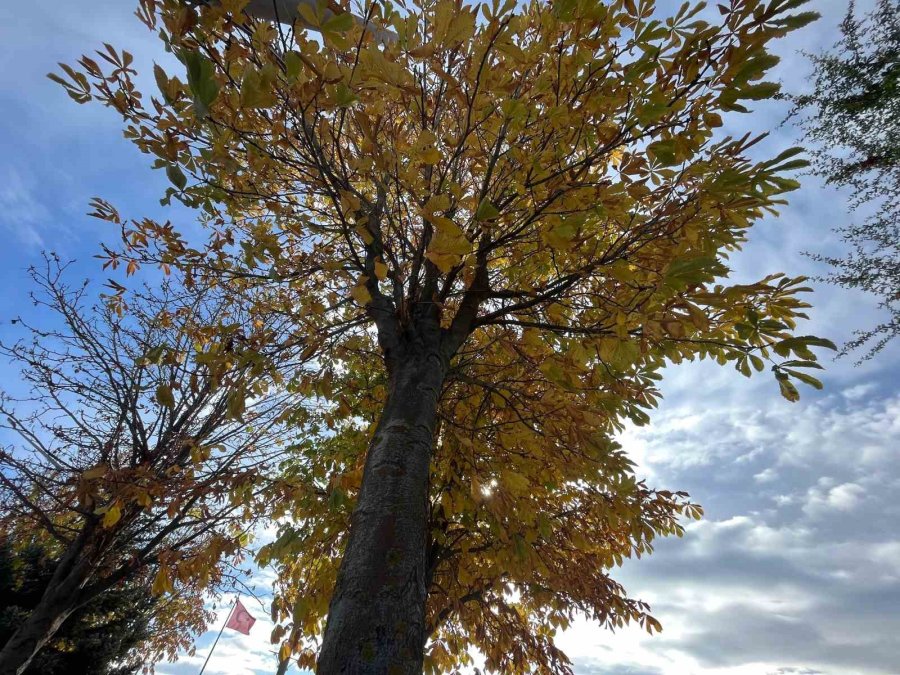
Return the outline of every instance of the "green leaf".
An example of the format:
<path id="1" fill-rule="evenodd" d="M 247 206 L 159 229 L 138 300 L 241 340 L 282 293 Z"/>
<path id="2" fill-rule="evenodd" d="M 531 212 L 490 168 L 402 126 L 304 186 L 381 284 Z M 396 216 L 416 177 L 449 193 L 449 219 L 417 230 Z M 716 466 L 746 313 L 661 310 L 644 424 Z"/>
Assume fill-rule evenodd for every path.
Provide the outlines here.
<path id="1" fill-rule="evenodd" d="M 555 0 L 552 4 L 552 12 L 555 17 L 561 21 L 568 21 L 572 19 L 578 3 L 577 0 Z"/>
<path id="2" fill-rule="evenodd" d="M 740 68 L 735 76 L 735 80 L 739 82 L 746 82 L 760 77 L 769 69 L 778 64 L 780 60 L 778 56 L 764 53 L 754 58 L 750 59 Z"/>
<path id="3" fill-rule="evenodd" d="M 780 91 L 780 84 L 772 82 L 763 82 L 758 84 L 746 85 L 740 88 L 738 94 L 738 99 L 763 100 L 771 98 Z"/>
<path id="4" fill-rule="evenodd" d="M 549 231 L 542 233 L 542 240 L 553 249 L 559 251 L 571 250 L 573 247 L 573 242 L 578 232 L 578 223 L 571 219 L 554 226 Z"/>
<path id="5" fill-rule="evenodd" d="M 814 354 L 808 348 L 814 346 L 821 347 L 833 350 L 837 349 L 832 341 L 814 336 L 794 336 L 783 340 L 773 345 L 772 347 L 776 354 L 787 358 L 792 350 L 797 355 L 804 361 L 812 362 L 815 358 Z"/>
<path id="6" fill-rule="evenodd" d="M 714 256 L 700 256 L 695 258 L 677 259 L 670 263 L 665 275 L 665 284 L 678 290 L 684 287 L 700 283 L 711 281 L 716 277 L 727 273 L 727 268 Z"/>
<path id="7" fill-rule="evenodd" d="M 821 381 L 811 375 L 801 372 L 789 369 L 785 369 L 785 372 L 790 374 L 793 377 L 816 389 L 820 390 L 823 389 L 823 385 Z"/>
<path id="8" fill-rule="evenodd" d="M 243 391 L 238 390 L 230 393 L 227 398 L 226 405 L 227 415 L 231 418 L 236 419 L 240 419 L 245 410 L 246 404 Z"/>
<path id="9" fill-rule="evenodd" d="M 775 21 L 774 24 L 779 27 L 785 28 L 789 30 L 793 30 L 801 28 L 811 23 L 816 20 L 821 16 L 818 12 L 810 11 L 791 16 Z"/>
<path id="10" fill-rule="evenodd" d="M 481 202 L 478 207 L 475 214 L 475 219 L 478 221 L 486 221 L 493 220 L 499 217 L 500 213 L 496 206 L 485 198 Z"/>
<path id="11" fill-rule="evenodd" d="M 142 358 L 148 363 L 158 365 L 161 363 L 165 350 L 165 345 L 157 345 L 146 352 Z"/>
<path id="12" fill-rule="evenodd" d="M 241 84 L 240 97 L 242 108 L 263 108 L 272 106 L 276 103 L 275 86 L 275 72 L 273 66 L 266 66 L 260 70 L 250 67 L 245 70 Z"/>
<path id="13" fill-rule="evenodd" d="M 836 345 L 831 341 L 827 339 L 814 336 L 799 336 L 796 340 L 800 340 L 808 346 L 815 346 L 829 349 L 833 351 L 837 351 Z"/>
<path id="14" fill-rule="evenodd" d="M 824 367 L 820 364 L 814 361 L 798 360 L 789 360 L 791 361 L 786 361 L 780 364 L 780 366 L 785 367 L 795 367 L 812 368 L 817 369 L 824 370 Z"/>
<path id="15" fill-rule="evenodd" d="M 169 80 L 164 70 L 158 65 L 154 63 L 153 71 L 156 82 L 165 102 L 171 104 L 172 102 L 168 92 Z"/>
<path id="16" fill-rule="evenodd" d="M 187 184 L 187 178 L 178 165 L 174 164 L 170 164 L 166 166 L 166 174 L 170 181 L 180 190 L 184 190 Z"/>
<path id="17" fill-rule="evenodd" d="M 324 32 L 342 33 L 351 29 L 355 22 L 352 14 L 348 12 L 334 15 L 322 24 L 321 29 Z"/>
<path id="18" fill-rule="evenodd" d="M 210 106 L 216 98 L 220 88 L 214 77 L 215 67 L 213 63 L 198 51 L 187 51 L 182 53 L 182 60 L 186 64 L 188 84 L 192 94 L 195 108 L 198 116 L 205 117 Z"/>
<path id="19" fill-rule="evenodd" d="M 109 528 L 115 525 L 121 518 L 121 505 L 117 500 L 107 508 L 101 523 L 103 528 Z"/>
<path id="20" fill-rule="evenodd" d="M 342 82 L 336 86 L 335 101 L 338 107 L 347 107 L 359 100 L 355 93 L 345 84 Z"/>
<path id="21" fill-rule="evenodd" d="M 788 171 L 806 168 L 810 165 L 809 161 L 802 159 L 797 159 L 786 162 L 779 166 L 773 168 L 774 171 Z"/>
<path id="22" fill-rule="evenodd" d="M 301 72 L 304 65 L 300 56 L 297 52 L 291 51 L 285 54 L 284 58 L 286 75 L 289 82 L 296 82 L 299 78 Z"/>
<path id="23" fill-rule="evenodd" d="M 675 141 L 670 139 L 655 142 L 650 144 L 647 149 L 652 156 L 664 166 L 670 166 L 677 163 L 675 152 Z"/>
<path id="24" fill-rule="evenodd" d="M 515 553 L 518 560 L 523 561 L 527 559 L 528 555 L 529 546 L 521 535 L 516 534 L 513 538 Z"/>
<path id="25" fill-rule="evenodd" d="M 334 510 L 338 509 L 347 501 L 345 493 L 339 488 L 334 488 L 330 494 L 328 500 L 328 505 L 330 509 Z"/>
<path id="26" fill-rule="evenodd" d="M 790 382 L 787 374 L 783 373 L 776 373 L 776 378 L 779 384 L 780 390 L 783 397 L 792 402 L 795 402 L 799 400 L 799 393 L 794 385 Z"/>

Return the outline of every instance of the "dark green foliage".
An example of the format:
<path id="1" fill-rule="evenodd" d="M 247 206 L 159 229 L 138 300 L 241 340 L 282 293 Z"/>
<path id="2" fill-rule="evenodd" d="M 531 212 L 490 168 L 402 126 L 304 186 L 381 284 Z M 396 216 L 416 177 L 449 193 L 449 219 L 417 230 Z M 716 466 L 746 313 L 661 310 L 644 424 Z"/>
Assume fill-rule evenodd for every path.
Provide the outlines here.
<path id="1" fill-rule="evenodd" d="M 850 188 L 853 192 L 852 206 L 861 210 L 862 221 L 839 229 L 850 250 L 845 257 L 837 258 L 813 254 L 812 258 L 829 263 L 835 269 L 826 279 L 844 287 L 860 289 L 877 295 L 888 312 L 888 320 L 874 328 L 858 331 L 855 338 L 844 347 L 844 353 L 867 345 L 869 350 L 863 358 L 869 358 L 900 333 L 900 0 L 878 0 L 876 7 L 863 18 L 858 18 L 852 1 L 840 27 L 841 37 L 831 51 L 811 57 L 815 68 L 812 92 L 792 98 L 807 138 L 814 142 L 814 171 L 832 185 Z"/>
<path id="2" fill-rule="evenodd" d="M 131 653 L 148 635 L 148 627 L 153 601 L 144 588 L 113 588 L 79 609 L 68 618 L 51 641 L 32 661 L 24 675 L 128 675 L 138 672 L 142 664 Z M 15 547 L 6 541 L 0 541 L 0 645 L 4 644 L 38 602 L 54 570 L 54 561 L 43 546 L 33 543 Z"/>

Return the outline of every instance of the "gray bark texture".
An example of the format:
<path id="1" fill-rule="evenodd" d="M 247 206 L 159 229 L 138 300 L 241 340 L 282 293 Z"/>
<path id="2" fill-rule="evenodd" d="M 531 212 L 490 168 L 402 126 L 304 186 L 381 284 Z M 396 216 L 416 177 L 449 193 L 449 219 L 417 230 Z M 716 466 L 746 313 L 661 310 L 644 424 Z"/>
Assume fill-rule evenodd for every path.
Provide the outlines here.
<path id="1" fill-rule="evenodd" d="M 388 400 L 368 450 L 362 484 L 331 603 L 317 670 L 319 675 L 421 675 L 425 640 L 427 506 L 431 457 L 434 440 L 438 401 L 446 370 L 437 339 L 433 344 L 404 348 L 388 362 L 390 379 Z"/>

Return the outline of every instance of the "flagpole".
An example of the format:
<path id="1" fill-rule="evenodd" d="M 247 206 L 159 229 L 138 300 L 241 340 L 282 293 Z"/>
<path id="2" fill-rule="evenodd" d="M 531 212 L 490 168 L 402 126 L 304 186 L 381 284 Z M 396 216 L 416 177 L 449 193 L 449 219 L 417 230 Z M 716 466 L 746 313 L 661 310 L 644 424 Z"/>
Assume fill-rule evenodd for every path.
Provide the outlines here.
<path id="1" fill-rule="evenodd" d="M 236 606 L 240 596 L 240 593 L 238 593 L 226 619 L 221 628 L 198 675 L 202 675 L 221 636 Z"/>

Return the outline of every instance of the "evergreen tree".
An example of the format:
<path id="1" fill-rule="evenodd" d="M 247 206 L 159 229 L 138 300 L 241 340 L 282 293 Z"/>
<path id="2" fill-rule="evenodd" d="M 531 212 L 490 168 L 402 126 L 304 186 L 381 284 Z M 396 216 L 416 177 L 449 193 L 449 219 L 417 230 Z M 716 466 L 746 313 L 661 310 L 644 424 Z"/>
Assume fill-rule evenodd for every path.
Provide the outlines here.
<path id="1" fill-rule="evenodd" d="M 808 139 L 816 143 L 814 171 L 830 184 L 852 189 L 852 208 L 865 206 L 869 214 L 858 222 L 838 229 L 851 249 L 844 257 L 832 257 L 813 253 L 813 258 L 830 264 L 834 268 L 826 279 L 841 286 L 863 290 L 880 296 L 880 306 L 888 311 L 888 319 L 876 327 L 856 332 L 856 337 L 843 347 L 846 352 L 869 344 L 869 350 L 863 358 L 870 358 L 900 333 L 900 163 L 900 0 L 878 0 L 876 7 L 860 20 L 852 1 L 840 28 L 841 36 L 831 51 L 811 57 L 815 67 L 811 93 L 793 97 L 796 113 Z"/>
<path id="2" fill-rule="evenodd" d="M 114 589 L 95 598 L 74 612 L 62 625 L 53 638 L 24 671 L 26 675 L 126 675 L 140 671 L 141 661 L 133 651 L 148 635 L 154 602 L 147 589 L 132 585 Z M 17 545 L 5 539 L 0 542 L 0 644 L 5 644 L 40 600 L 56 568 L 56 558 L 45 544 L 35 541 Z"/>

